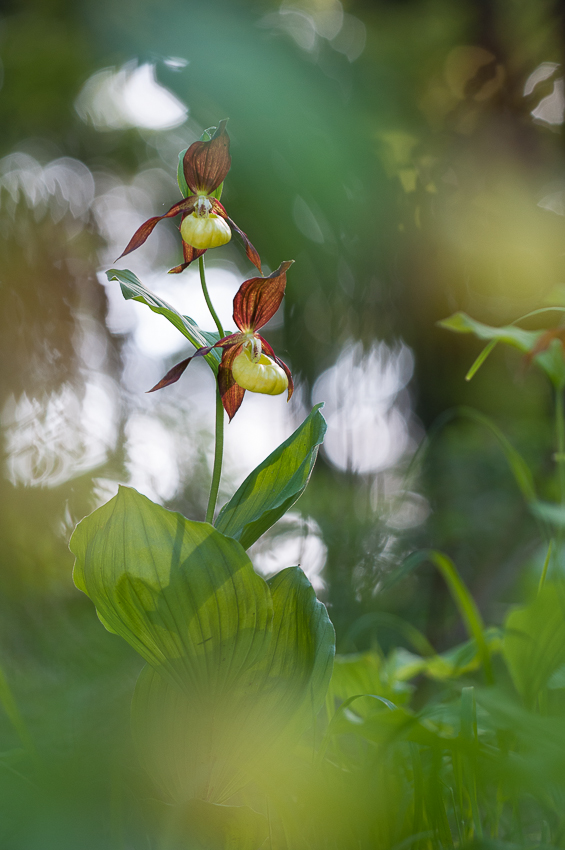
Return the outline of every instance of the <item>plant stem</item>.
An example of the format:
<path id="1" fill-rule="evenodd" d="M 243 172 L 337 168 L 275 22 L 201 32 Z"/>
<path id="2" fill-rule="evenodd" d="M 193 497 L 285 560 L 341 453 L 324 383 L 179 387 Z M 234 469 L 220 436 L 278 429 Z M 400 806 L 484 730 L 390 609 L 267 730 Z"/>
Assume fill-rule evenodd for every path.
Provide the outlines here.
<path id="1" fill-rule="evenodd" d="M 207 522 L 212 523 L 213 521 L 216 502 L 218 494 L 222 468 L 224 433 L 224 410 L 218 387 L 216 389 L 216 421 L 214 462 L 210 494 L 205 518 Z"/>
<path id="2" fill-rule="evenodd" d="M 206 284 L 205 274 L 204 257 L 200 255 L 199 260 L 199 265 L 200 277 L 203 293 L 208 307 L 217 328 L 220 338 L 224 338 L 225 334 L 223 328 L 211 301 Z"/>
<path id="3" fill-rule="evenodd" d="M 224 410 L 218 387 L 216 383 L 216 405 L 215 428 L 215 442 L 214 461 L 210 494 L 205 518 L 206 522 L 212 523 L 218 494 L 222 468 L 224 436 Z M 223 328 L 211 301 L 206 284 L 204 258 L 200 255 L 199 262 L 200 279 L 205 300 L 217 328 L 220 339 L 225 335 Z"/>

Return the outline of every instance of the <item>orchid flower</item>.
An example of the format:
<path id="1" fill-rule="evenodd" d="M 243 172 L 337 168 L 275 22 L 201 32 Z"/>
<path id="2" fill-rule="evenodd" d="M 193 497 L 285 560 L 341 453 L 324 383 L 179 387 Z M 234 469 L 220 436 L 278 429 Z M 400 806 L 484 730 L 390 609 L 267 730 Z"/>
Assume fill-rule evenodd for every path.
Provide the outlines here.
<path id="1" fill-rule="evenodd" d="M 164 215 L 151 217 L 140 226 L 118 259 L 132 252 L 144 243 L 160 220 L 182 214 L 180 229 L 182 239 L 184 262 L 172 269 L 169 273 L 179 273 L 209 248 L 217 247 L 231 241 L 231 228 L 238 233 L 242 239 L 249 259 L 261 273 L 261 261 L 258 253 L 244 232 L 234 223 L 216 196 L 231 166 L 229 147 L 230 141 L 226 129 L 227 120 L 223 120 L 210 140 L 194 142 L 187 150 L 183 158 L 183 171 L 185 180 L 191 195 L 172 206 Z"/>
<path id="2" fill-rule="evenodd" d="M 286 261 L 274 272 L 266 277 L 256 277 L 243 282 L 235 296 L 233 304 L 233 318 L 239 332 L 228 335 L 211 346 L 199 348 L 195 354 L 173 367 L 149 393 L 177 382 L 194 356 L 205 356 L 214 348 L 223 348 L 222 357 L 218 371 L 218 384 L 223 406 L 231 421 L 241 404 L 246 390 L 273 395 L 277 395 L 288 389 L 288 401 L 293 393 L 293 383 L 290 371 L 286 364 L 276 356 L 270 344 L 257 332 L 272 318 L 280 306 L 286 286 L 286 273 L 293 261 Z"/>

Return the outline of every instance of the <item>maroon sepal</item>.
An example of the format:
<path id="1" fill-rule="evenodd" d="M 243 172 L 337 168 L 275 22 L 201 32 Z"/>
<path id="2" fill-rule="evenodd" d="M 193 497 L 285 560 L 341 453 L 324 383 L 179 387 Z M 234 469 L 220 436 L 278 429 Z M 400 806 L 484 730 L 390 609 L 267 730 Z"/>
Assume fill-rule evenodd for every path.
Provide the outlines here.
<path id="1" fill-rule="evenodd" d="M 284 295 L 286 284 L 286 272 L 294 261 L 284 261 L 278 269 L 267 277 L 258 277 L 247 280 L 242 283 L 234 298 L 234 307 L 233 318 L 239 328 L 246 331 L 260 329 L 272 318 L 277 311 Z"/>
<path id="2" fill-rule="evenodd" d="M 182 375 L 191 361 L 192 357 L 190 357 L 177 364 L 169 370 L 165 376 L 152 388 L 146 392 L 150 393 L 176 383 Z"/>
<path id="3" fill-rule="evenodd" d="M 188 148 L 183 159 L 183 169 L 186 182 L 190 189 L 194 193 L 202 192 L 208 195 L 218 188 L 225 178 L 231 166 L 231 159 L 229 151 L 230 140 L 226 130 L 227 119 L 221 121 L 212 139 L 205 141 L 197 141 Z"/>
<path id="4" fill-rule="evenodd" d="M 277 356 L 268 342 L 261 336 L 258 333 L 257 336 L 260 340 L 264 351 L 270 357 L 283 369 L 288 379 L 288 388 L 287 401 L 289 401 L 293 393 L 294 387 L 292 376 L 289 368 L 284 361 Z"/>
<path id="5" fill-rule="evenodd" d="M 232 229 L 236 231 L 242 240 L 249 260 L 253 263 L 260 273 L 262 273 L 260 256 L 255 248 L 247 236 L 235 223 L 228 215 L 222 204 L 216 199 L 212 199 L 212 205 L 215 213 L 226 220 Z"/>
<path id="6" fill-rule="evenodd" d="M 565 350 L 565 327 L 558 327 L 556 328 L 549 329 L 542 333 L 530 352 L 526 354 L 525 359 L 528 365 L 530 364 L 534 357 L 543 352 L 546 351 L 554 340 L 559 340 Z"/>
<path id="7" fill-rule="evenodd" d="M 177 274 L 183 271 L 195 260 L 206 252 L 207 249 L 197 249 L 189 245 L 182 240 L 182 243 L 184 262 L 168 271 L 169 274 Z M 181 221 L 185 218 L 186 214 L 183 214 Z"/>
<path id="8" fill-rule="evenodd" d="M 174 205 L 168 212 L 163 215 L 153 217 L 142 224 L 134 234 L 123 253 L 118 257 L 116 261 L 140 247 L 147 239 L 152 232 L 158 222 L 165 218 L 176 216 L 181 212 L 189 212 L 193 210 L 196 202 L 195 197 L 189 197 Z"/>
<path id="9" fill-rule="evenodd" d="M 223 406 L 231 422 L 242 402 L 245 394 L 245 390 L 237 384 L 233 376 L 232 369 L 233 361 L 242 349 L 242 345 L 233 345 L 224 350 L 218 373 L 218 386 Z"/>

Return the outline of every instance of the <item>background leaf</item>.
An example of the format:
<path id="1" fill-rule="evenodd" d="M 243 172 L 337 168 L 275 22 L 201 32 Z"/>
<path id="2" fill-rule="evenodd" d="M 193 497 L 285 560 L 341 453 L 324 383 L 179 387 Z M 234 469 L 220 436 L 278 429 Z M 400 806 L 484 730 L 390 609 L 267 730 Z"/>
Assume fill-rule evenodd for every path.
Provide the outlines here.
<path id="1" fill-rule="evenodd" d="M 527 354 L 531 353 L 542 336 L 546 332 L 541 330 L 535 331 L 527 330 L 511 325 L 500 327 L 493 327 L 473 319 L 464 312 L 458 312 L 449 317 L 438 322 L 439 326 L 460 333 L 472 333 L 478 338 L 483 340 L 503 342 Z M 558 340 L 553 340 L 545 350 L 535 355 L 534 360 L 547 375 L 556 387 L 565 387 L 565 361 L 562 343 Z M 469 379 L 481 364 L 490 351 L 485 349 L 467 373 Z"/>
<path id="2" fill-rule="evenodd" d="M 565 587 L 560 583 L 546 583 L 534 601 L 530 605 L 518 608 L 511 612 L 505 621 L 504 655 L 517 690 L 522 694 L 528 704 L 533 705 L 541 690 L 546 687 L 551 675 L 565 663 Z"/>
<path id="3" fill-rule="evenodd" d="M 260 464 L 245 480 L 227 504 L 223 506 L 214 524 L 221 532 L 238 540 L 246 550 L 295 503 L 306 487 L 317 456 L 318 446 L 322 443 L 326 429 L 326 424 L 318 404 L 296 431 Z"/>
<path id="4" fill-rule="evenodd" d="M 139 677 L 132 705 L 134 735 L 142 763 L 160 789 L 173 801 L 178 802 L 191 796 L 204 796 L 217 802 L 223 802 L 258 775 L 270 770 L 274 752 L 285 755 L 305 727 L 311 724 L 323 702 L 332 670 L 335 645 L 334 631 L 324 605 L 318 601 L 310 584 L 301 570 L 295 566 L 282 571 L 269 582 L 274 615 L 270 632 L 271 638 L 253 667 L 243 675 L 235 678 L 219 699 L 213 694 L 183 692 L 147 665 Z"/>
<path id="5" fill-rule="evenodd" d="M 116 280 L 120 282 L 122 293 L 126 300 L 134 300 L 147 305 L 152 311 L 166 317 L 197 349 L 214 344 L 219 338 L 217 333 L 204 331 L 189 317 L 180 314 L 169 304 L 144 286 L 133 272 L 129 270 L 110 269 L 106 273 L 109 280 Z M 216 349 L 203 357 L 217 376 L 218 366 L 221 359 L 221 351 Z"/>

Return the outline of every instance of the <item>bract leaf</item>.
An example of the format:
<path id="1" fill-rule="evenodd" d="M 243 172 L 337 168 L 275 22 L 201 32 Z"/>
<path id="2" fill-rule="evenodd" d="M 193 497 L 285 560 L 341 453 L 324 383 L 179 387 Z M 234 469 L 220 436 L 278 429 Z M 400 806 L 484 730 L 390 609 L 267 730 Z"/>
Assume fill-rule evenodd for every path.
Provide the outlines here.
<path id="1" fill-rule="evenodd" d="M 272 617 L 272 603 L 267 585 L 253 570 L 251 563 L 241 546 L 206 523 L 193 522 L 154 503 L 131 488 L 121 487 L 116 497 L 79 523 L 70 541 L 70 549 L 76 556 L 74 583 L 91 598 L 103 623 L 122 637 L 166 679 L 193 694 L 221 697 L 238 683 L 262 657 L 269 642 Z"/>
<path id="2" fill-rule="evenodd" d="M 219 338 L 218 334 L 204 331 L 190 318 L 181 314 L 165 301 L 145 287 L 133 272 L 129 270 L 110 269 L 106 273 L 109 281 L 116 280 L 120 283 L 122 294 L 126 300 L 134 300 L 147 305 L 153 312 L 163 315 L 197 348 L 213 345 Z M 214 349 L 204 357 L 216 375 L 221 357 L 221 352 Z"/>
<path id="3" fill-rule="evenodd" d="M 517 690 L 523 695 L 527 703 L 532 707 L 540 690 L 546 686 L 552 674 L 565 663 L 565 586 L 561 583 L 551 583 L 546 582 L 534 602 L 527 606 L 518 608 L 511 612 L 505 621 L 504 655 Z"/>
<path id="4" fill-rule="evenodd" d="M 540 339 L 546 332 L 525 330 L 514 325 L 509 325 L 501 327 L 494 327 L 475 320 L 463 312 L 458 312 L 447 318 L 438 322 L 439 326 L 460 333 L 472 333 L 480 339 L 505 343 L 527 354 L 533 355 L 533 359 L 547 375 L 556 387 L 565 387 L 565 358 L 563 354 L 563 347 L 560 340 L 555 340 L 544 350 L 536 353 L 536 347 Z"/>
<path id="5" fill-rule="evenodd" d="M 306 487 L 317 456 L 318 447 L 322 443 L 326 429 L 326 423 L 320 411 L 321 404 L 316 406 L 296 431 L 260 464 L 245 480 L 230 500 L 221 510 L 214 525 L 223 533 L 238 540 L 246 550 L 295 503 Z"/>
<path id="6" fill-rule="evenodd" d="M 193 194 L 187 184 L 184 174 L 183 163 L 184 157 L 188 149 L 185 149 L 180 152 L 178 157 L 177 176 L 177 182 L 182 195 L 186 199 L 189 195 Z"/>
<path id="7" fill-rule="evenodd" d="M 312 721 L 323 702 L 332 670 L 335 642 L 334 631 L 324 606 L 316 598 L 313 589 L 301 569 L 294 567 L 283 571 L 268 582 L 273 609 L 271 638 L 253 667 L 233 681 L 218 700 L 215 694 L 181 690 L 148 666 L 142 672 L 137 684 L 132 707 L 134 737 L 143 765 L 169 799 L 176 803 L 193 796 L 221 803 L 262 773 L 271 769 L 274 751 L 288 748 Z"/>

